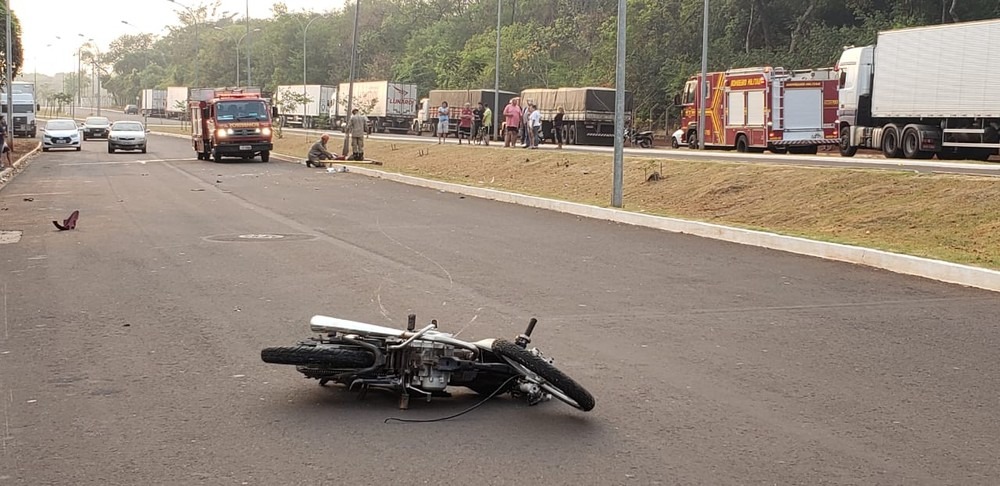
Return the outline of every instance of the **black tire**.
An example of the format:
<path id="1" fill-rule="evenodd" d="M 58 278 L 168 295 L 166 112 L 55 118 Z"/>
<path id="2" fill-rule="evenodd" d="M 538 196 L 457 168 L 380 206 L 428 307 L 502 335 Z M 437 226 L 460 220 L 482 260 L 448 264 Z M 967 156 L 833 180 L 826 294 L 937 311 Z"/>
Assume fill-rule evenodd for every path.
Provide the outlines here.
<path id="1" fill-rule="evenodd" d="M 577 145 L 578 143 L 577 135 L 575 126 L 570 126 L 567 139 L 568 145 Z"/>
<path id="2" fill-rule="evenodd" d="M 43 152 L 48 152 L 50 148 L 44 147 L 42 149 Z"/>
<path id="3" fill-rule="evenodd" d="M 270 151 L 262 151 L 260 155 L 261 157 L 261 161 L 267 163 L 265 162 L 269 162 L 270 155 Z"/>
<path id="4" fill-rule="evenodd" d="M 698 132 L 693 130 L 688 133 L 687 139 L 688 149 L 698 149 L 699 144 L 698 139 Z"/>
<path id="5" fill-rule="evenodd" d="M 147 149 L 144 145 L 141 150 L 141 153 L 145 154 L 146 152 L 147 154 Z"/>
<path id="6" fill-rule="evenodd" d="M 517 363 L 535 374 L 549 386 L 557 390 L 571 399 L 574 403 L 566 402 L 583 411 L 591 411 L 595 405 L 595 401 L 590 393 L 572 379 L 549 363 L 534 355 L 527 350 L 511 342 L 497 339 L 493 342 L 492 349 L 497 355 Z"/>
<path id="7" fill-rule="evenodd" d="M 882 149 L 883 155 L 887 158 L 901 158 L 903 154 L 900 142 L 900 134 L 896 127 L 891 125 L 885 127 L 882 136 Z"/>
<path id="8" fill-rule="evenodd" d="M 212 155 L 213 160 L 217 163 L 219 163 L 222 161 L 222 157 L 221 153 L 218 152 L 213 150 Z"/>
<path id="9" fill-rule="evenodd" d="M 315 366 L 340 369 L 365 368 L 374 365 L 374 356 L 363 349 L 328 346 L 317 346 L 299 345 L 288 347 L 272 347 L 264 348 L 261 352 L 261 358 L 265 363 L 305 366 Z"/>
<path id="10" fill-rule="evenodd" d="M 850 146 L 850 134 L 849 127 L 844 126 L 841 130 L 841 137 L 839 147 L 840 154 L 844 157 L 854 157 L 858 150 L 858 146 Z"/>
<path id="11" fill-rule="evenodd" d="M 675 137 L 671 136 L 671 146 L 673 149 L 677 149 L 680 147 L 680 143 L 678 141 Z"/>
<path id="12" fill-rule="evenodd" d="M 921 149 L 921 137 L 919 131 L 914 128 L 910 128 L 903 133 L 902 142 L 902 146 L 903 156 L 908 159 L 914 159 L 923 160 L 932 158 L 934 154 L 931 152 L 925 151 Z"/>
<path id="13" fill-rule="evenodd" d="M 653 144 L 651 140 L 643 138 L 639 140 L 639 146 L 642 148 L 651 148 Z"/>
<path id="14" fill-rule="evenodd" d="M 109 154 L 113 154 L 115 150 L 109 145 L 108 148 L 108 152 Z"/>
<path id="15" fill-rule="evenodd" d="M 81 151 L 82 149 L 82 147 L 78 147 L 77 146 L 76 151 Z"/>
<path id="16" fill-rule="evenodd" d="M 741 135 L 737 137 L 736 148 L 737 152 L 743 153 L 747 153 L 749 150 L 749 145 L 745 136 Z"/>

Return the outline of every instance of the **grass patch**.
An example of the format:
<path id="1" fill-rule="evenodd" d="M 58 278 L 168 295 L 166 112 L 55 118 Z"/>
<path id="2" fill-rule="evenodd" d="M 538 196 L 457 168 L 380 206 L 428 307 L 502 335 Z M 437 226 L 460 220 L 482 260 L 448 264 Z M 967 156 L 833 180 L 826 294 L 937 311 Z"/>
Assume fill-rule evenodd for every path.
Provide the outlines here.
<path id="1" fill-rule="evenodd" d="M 850 244 L 1000 270 L 1000 179 L 976 176 L 945 175 L 868 169 L 815 168 L 717 162 L 671 161 L 626 157 L 624 171 L 624 201 L 626 210 L 768 231 L 823 241 Z M 366 155 L 385 164 L 378 169 L 433 179 L 602 206 L 610 206 L 612 183 L 612 156 L 553 150 L 530 150 L 458 145 L 452 140 L 444 145 L 367 139 Z M 315 138 L 286 132 L 283 138 L 275 140 L 275 152 L 303 157 Z M 329 149 L 339 153 L 343 134 L 333 131 Z M 660 179 L 648 180 L 655 171 Z M 188 133 L 172 127 L 171 132 Z"/>

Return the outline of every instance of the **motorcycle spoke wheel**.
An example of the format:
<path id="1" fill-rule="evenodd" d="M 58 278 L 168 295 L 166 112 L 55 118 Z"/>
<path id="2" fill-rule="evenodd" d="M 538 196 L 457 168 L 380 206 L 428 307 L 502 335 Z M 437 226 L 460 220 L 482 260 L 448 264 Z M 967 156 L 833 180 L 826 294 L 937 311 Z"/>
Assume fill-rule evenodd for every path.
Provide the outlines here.
<path id="1" fill-rule="evenodd" d="M 492 346 L 493 352 L 504 359 L 520 373 L 530 380 L 536 383 L 544 390 L 560 400 L 582 411 L 591 411 L 595 405 L 595 400 L 589 392 L 576 382 L 551 364 L 527 350 L 511 342 L 497 339 Z"/>

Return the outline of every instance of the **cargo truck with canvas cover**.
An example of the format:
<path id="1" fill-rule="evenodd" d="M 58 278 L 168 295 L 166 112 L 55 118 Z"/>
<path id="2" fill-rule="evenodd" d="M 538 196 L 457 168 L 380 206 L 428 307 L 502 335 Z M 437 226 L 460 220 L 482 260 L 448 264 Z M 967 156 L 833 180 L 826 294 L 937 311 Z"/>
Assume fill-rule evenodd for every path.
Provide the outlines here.
<path id="1" fill-rule="evenodd" d="M 390 132 L 405 133 L 409 131 L 413 120 L 416 115 L 417 95 L 417 85 L 384 81 L 368 81 L 366 82 L 355 82 L 353 86 L 353 101 L 352 108 L 357 108 L 360 114 L 367 116 L 373 129 L 378 132 Z M 343 126 L 351 114 L 347 112 L 348 102 L 348 97 L 351 93 L 349 83 L 341 83 L 338 88 L 337 94 L 338 123 Z"/>
<path id="2" fill-rule="evenodd" d="M 413 123 L 412 131 L 419 135 L 426 131 L 436 136 L 439 108 L 443 102 L 447 101 L 449 108 L 449 133 L 456 133 L 462 110 L 465 103 L 469 103 L 471 108 L 475 109 L 480 102 L 492 110 L 496 109 L 494 102 L 495 97 L 499 94 L 499 108 L 501 112 L 506 104 L 518 94 L 502 90 L 498 92 L 488 89 L 473 89 L 471 90 L 431 90 L 428 97 L 421 100 L 417 116 Z M 496 126 L 497 117 L 493 116 L 493 121 Z M 491 135 L 496 130 L 490 130 Z"/>
<path id="3" fill-rule="evenodd" d="M 840 152 L 845 156 L 853 156 L 860 147 L 881 150 L 887 158 L 927 159 L 936 155 L 941 159 L 965 158 L 983 160 L 1000 153 L 1000 45 L 1000 19 L 885 31 L 879 33 L 875 45 L 845 49 L 836 67 L 839 75 L 839 125 L 841 136 Z"/>
<path id="4" fill-rule="evenodd" d="M 525 89 L 520 94 L 522 110 L 529 104 L 536 104 L 541 114 L 543 140 L 555 140 L 553 121 L 559 107 L 564 109 L 564 128 L 563 139 L 567 144 L 598 145 L 614 146 L 615 128 L 615 105 L 616 90 L 612 88 L 589 87 L 579 88 L 570 87 L 553 89 Z M 633 106 L 631 93 L 625 91 L 625 119 L 631 120 Z"/>
<path id="5" fill-rule="evenodd" d="M 189 102 L 189 111 L 192 129 L 192 144 L 199 160 L 214 160 L 219 163 L 224 156 L 237 157 L 247 160 L 259 155 L 263 162 L 268 162 L 272 144 L 272 120 L 277 114 L 261 96 L 258 89 L 249 88 L 239 89 L 213 88 L 192 89 L 192 98 Z"/>
<path id="6" fill-rule="evenodd" d="M 321 85 L 279 85 L 275 92 L 276 104 L 281 107 L 279 111 L 284 125 L 306 128 L 312 128 L 317 127 L 320 120 L 325 119 L 332 123 L 337 117 L 337 88 L 333 86 Z M 294 100 L 301 100 L 303 95 L 306 99 L 306 103 L 300 103 Z"/>
<path id="7" fill-rule="evenodd" d="M 836 128 L 837 81 L 831 69 L 789 71 L 779 67 L 762 66 L 707 73 L 707 94 L 703 104 L 697 95 L 701 87 L 701 75 L 691 77 L 676 102 L 681 108 L 682 142 L 696 148 L 700 110 L 705 107 L 705 143 L 707 147 L 735 149 L 741 152 L 770 150 L 777 153 L 815 154 L 821 146 L 839 144 Z"/>

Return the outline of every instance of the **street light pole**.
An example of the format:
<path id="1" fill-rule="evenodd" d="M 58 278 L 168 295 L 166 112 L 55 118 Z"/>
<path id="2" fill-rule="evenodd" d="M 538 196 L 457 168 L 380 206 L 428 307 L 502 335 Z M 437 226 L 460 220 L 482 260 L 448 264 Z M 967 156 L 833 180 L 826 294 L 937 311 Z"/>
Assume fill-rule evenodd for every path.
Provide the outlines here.
<path id="1" fill-rule="evenodd" d="M 303 112 L 302 127 L 305 128 L 306 106 L 305 100 L 307 96 L 307 91 L 306 87 L 307 81 L 307 57 L 306 42 L 308 29 L 312 22 L 322 17 L 320 16 L 315 16 L 307 22 L 303 30 L 303 100 L 302 104 Z M 320 101 L 318 98 L 316 101 L 318 107 Z"/>
<path id="2" fill-rule="evenodd" d="M 501 9 L 502 1 L 498 0 L 497 5 L 497 24 L 496 41 L 495 64 L 495 93 L 494 106 L 492 118 L 493 127 L 490 128 L 494 140 L 498 140 L 499 133 L 494 127 L 500 127 L 499 118 L 500 114 L 499 109 L 499 90 L 500 50 L 501 28 Z"/>
<path id="3" fill-rule="evenodd" d="M 246 51 L 247 63 L 246 61 L 247 81 L 247 87 L 250 88 L 252 83 L 251 82 L 251 62 L 250 49 L 248 44 Z M 249 36 L 250 32 L 249 5 L 249 0 L 246 0 L 245 7 L 246 31 L 245 36 Z"/>
<path id="4" fill-rule="evenodd" d="M 625 79 L 625 55 L 626 33 L 626 0 L 618 0 L 618 7 L 617 44 L 615 118 L 615 140 L 613 160 L 613 176 L 612 207 L 621 208 L 623 204 L 623 149 L 624 141 Z"/>
<path id="5" fill-rule="evenodd" d="M 355 5 L 355 14 L 353 31 L 352 36 L 352 45 L 350 69 L 349 80 L 349 86 L 347 112 L 345 114 L 345 119 L 349 122 L 353 109 L 353 92 L 355 73 L 355 63 L 357 47 L 357 40 L 358 22 L 360 6 L 360 0 L 356 0 Z M 349 148 L 350 135 L 345 128 L 345 137 L 343 150 L 343 154 L 346 158 Z"/>
<path id="6" fill-rule="evenodd" d="M 8 130 L 13 130 L 13 110 L 12 67 L 12 49 L 11 26 L 11 19 L 10 0 L 6 0 L 6 51 L 5 55 L 6 75 L 6 114 Z M 9 145 L 13 147 L 12 141 Z"/>
<path id="7" fill-rule="evenodd" d="M 705 150 L 706 145 L 705 129 L 706 117 L 706 102 L 708 93 L 707 74 L 708 40 L 709 16 L 709 0 L 704 0 L 703 27 L 703 36 L 702 65 L 699 94 L 698 106 L 700 106 L 698 128 L 699 149 Z"/>

